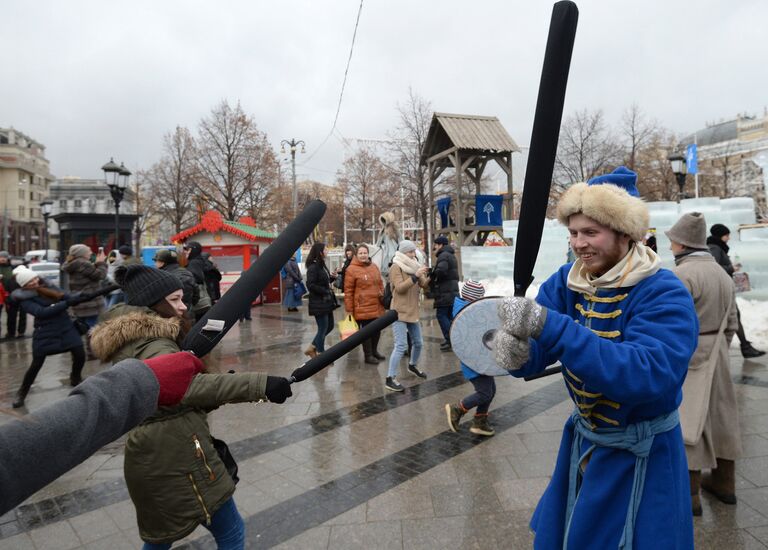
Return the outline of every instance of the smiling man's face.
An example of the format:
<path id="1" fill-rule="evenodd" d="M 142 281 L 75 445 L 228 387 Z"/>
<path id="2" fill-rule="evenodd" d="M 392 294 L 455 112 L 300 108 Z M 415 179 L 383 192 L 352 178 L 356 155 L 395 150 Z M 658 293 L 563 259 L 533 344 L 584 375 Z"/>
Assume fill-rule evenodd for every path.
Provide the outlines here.
<path id="1" fill-rule="evenodd" d="M 619 233 L 607 226 L 601 224 L 580 213 L 570 216 L 568 225 L 570 246 L 575 254 L 581 259 L 586 270 L 594 276 L 600 276 L 617 264 L 628 253 L 630 236 Z"/>

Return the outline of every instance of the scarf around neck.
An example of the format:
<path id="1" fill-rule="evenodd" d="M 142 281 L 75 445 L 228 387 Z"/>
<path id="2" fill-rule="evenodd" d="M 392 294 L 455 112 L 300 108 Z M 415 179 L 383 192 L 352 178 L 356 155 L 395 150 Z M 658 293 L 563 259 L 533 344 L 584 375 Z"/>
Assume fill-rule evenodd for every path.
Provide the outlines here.
<path id="1" fill-rule="evenodd" d="M 420 262 L 415 259 L 409 257 L 401 252 L 397 251 L 393 259 L 393 263 L 397 265 L 406 273 L 410 275 L 414 275 L 421 266 Z"/>
<path id="2" fill-rule="evenodd" d="M 580 257 L 574 262 L 569 272 L 567 283 L 568 288 L 576 292 L 593 295 L 600 289 L 627 287 L 634 286 L 646 278 L 655 274 L 661 268 L 659 256 L 649 248 L 638 243 L 631 243 L 629 252 L 615 266 L 599 277 L 595 277 L 586 270 Z"/>

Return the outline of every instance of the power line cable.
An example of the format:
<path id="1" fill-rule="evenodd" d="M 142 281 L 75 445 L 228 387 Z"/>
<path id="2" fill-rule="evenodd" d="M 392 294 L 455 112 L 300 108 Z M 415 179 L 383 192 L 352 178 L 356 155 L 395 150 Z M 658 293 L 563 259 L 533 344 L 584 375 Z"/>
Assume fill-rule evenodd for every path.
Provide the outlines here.
<path id="1" fill-rule="evenodd" d="M 326 143 L 333 133 L 337 123 L 342 103 L 343 95 L 354 49 L 355 41 L 364 0 L 361 0 L 358 11 L 350 48 L 349 54 L 345 70 L 339 98 L 337 108 L 331 129 L 328 134 L 321 143 L 306 159 L 300 166 L 302 166 L 309 162 Z"/>

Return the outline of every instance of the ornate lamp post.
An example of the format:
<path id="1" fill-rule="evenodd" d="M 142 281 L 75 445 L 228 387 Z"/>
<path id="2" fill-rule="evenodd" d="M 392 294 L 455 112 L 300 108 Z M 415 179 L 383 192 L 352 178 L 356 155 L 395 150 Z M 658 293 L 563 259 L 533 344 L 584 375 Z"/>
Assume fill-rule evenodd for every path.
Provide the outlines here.
<path id="1" fill-rule="evenodd" d="M 292 162 L 292 199 L 293 217 L 295 218 L 297 214 L 297 210 L 298 202 L 296 180 L 295 161 L 296 151 L 298 146 L 301 145 L 301 153 L 305 153 L 305 142 L 292 138 L 290 141 L 286 140 L 282 140 L 281 145 L 281 155 L 286 153 L 285 147 L 288 146 L 290 150 Z"/>
<path id="2" fill-rule="evenodd" d="M 50 215 L 52 211 L 53 203 L 51 200 L 45 200 L 40 202 L 40 206 L 42 215 L 44 219 L 44 239 L 45 259 L 48 260 L 48 251 L 50 247 L 49 236 L 48 220 Z"/>
<path id="3" fill-rule="evenodd" d="M 120 205 L 125 193 L 131 173 L 122 163 L 118 166 L 111 157 L 109 162 L 101 167 L 104 172 L 105 184 L 109 187 L 111 196 L 115 205 L 115 234 L 114 249 L 119 248 L 119 211 Z"/>
<path id="4" fill-rule="evenodd" d="M 679 188 L 678 201 L 679 203 L 684 197 L 684 189 L 687 171 L 686 166 L 686 160 L 684 156 L 680 154 L 671 154 L 668 158 L 671 164 L 672 170 L 676 177 Z"/>

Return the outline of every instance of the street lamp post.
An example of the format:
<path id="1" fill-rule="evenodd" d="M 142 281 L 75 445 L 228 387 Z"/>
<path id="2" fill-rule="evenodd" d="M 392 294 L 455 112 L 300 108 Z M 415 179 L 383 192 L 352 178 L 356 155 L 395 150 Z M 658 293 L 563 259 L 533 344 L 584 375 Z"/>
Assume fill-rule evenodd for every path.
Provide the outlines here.
<path id="1" fill-rule="evenodd" d="M 686 160 L 684 156 L 680 154 L 671 154 L 668 158 L 671 164 L 672 170 L 676 177 L 677 183 L 679 187 L 678 202 L 681 202 L 684 197 L 684 189 L 687 171 L 686 166 Z"/>
<path id="2" fill-rule="evenodd" d="M 120 205 L 125 193 L 131 173 L 122 163 L 118 166 L 111 157 L 109 162 L 101 167 L 104 172 L 105 182 L 109 188 L 111 196 L 115 205 L 115 231 L 114 250 L 118 249 L 119 245 L 119 211 Z"/>
<path id="3" fill-rule="evenodd" d="M 296 180 L 295 159 L 297 147 L 301 144 L 301 153 L 305 153 L 305 142 L 292 138 L 290 141 L 286 140 L 282 140 L 281 145 L 281 155 L 286 153 L 285 147 L 288 146 L 291 154 L 292 164 L 292 201 L 293 217 L 295 218 L 297 215 L 298 202 Z"/>
<path id="4" fill-rule="evenodd" d="M 42 215 L 44 219 L 44 245 L 45 255 L 44 257 L 47 261 L 48 257 L 48 251 L 50 247 L 49 237 L 48 220 L 50 215 L 52 211 L 53 203 L 51 200 L 45 200 L 40 202 L 40 206 Z"/>

